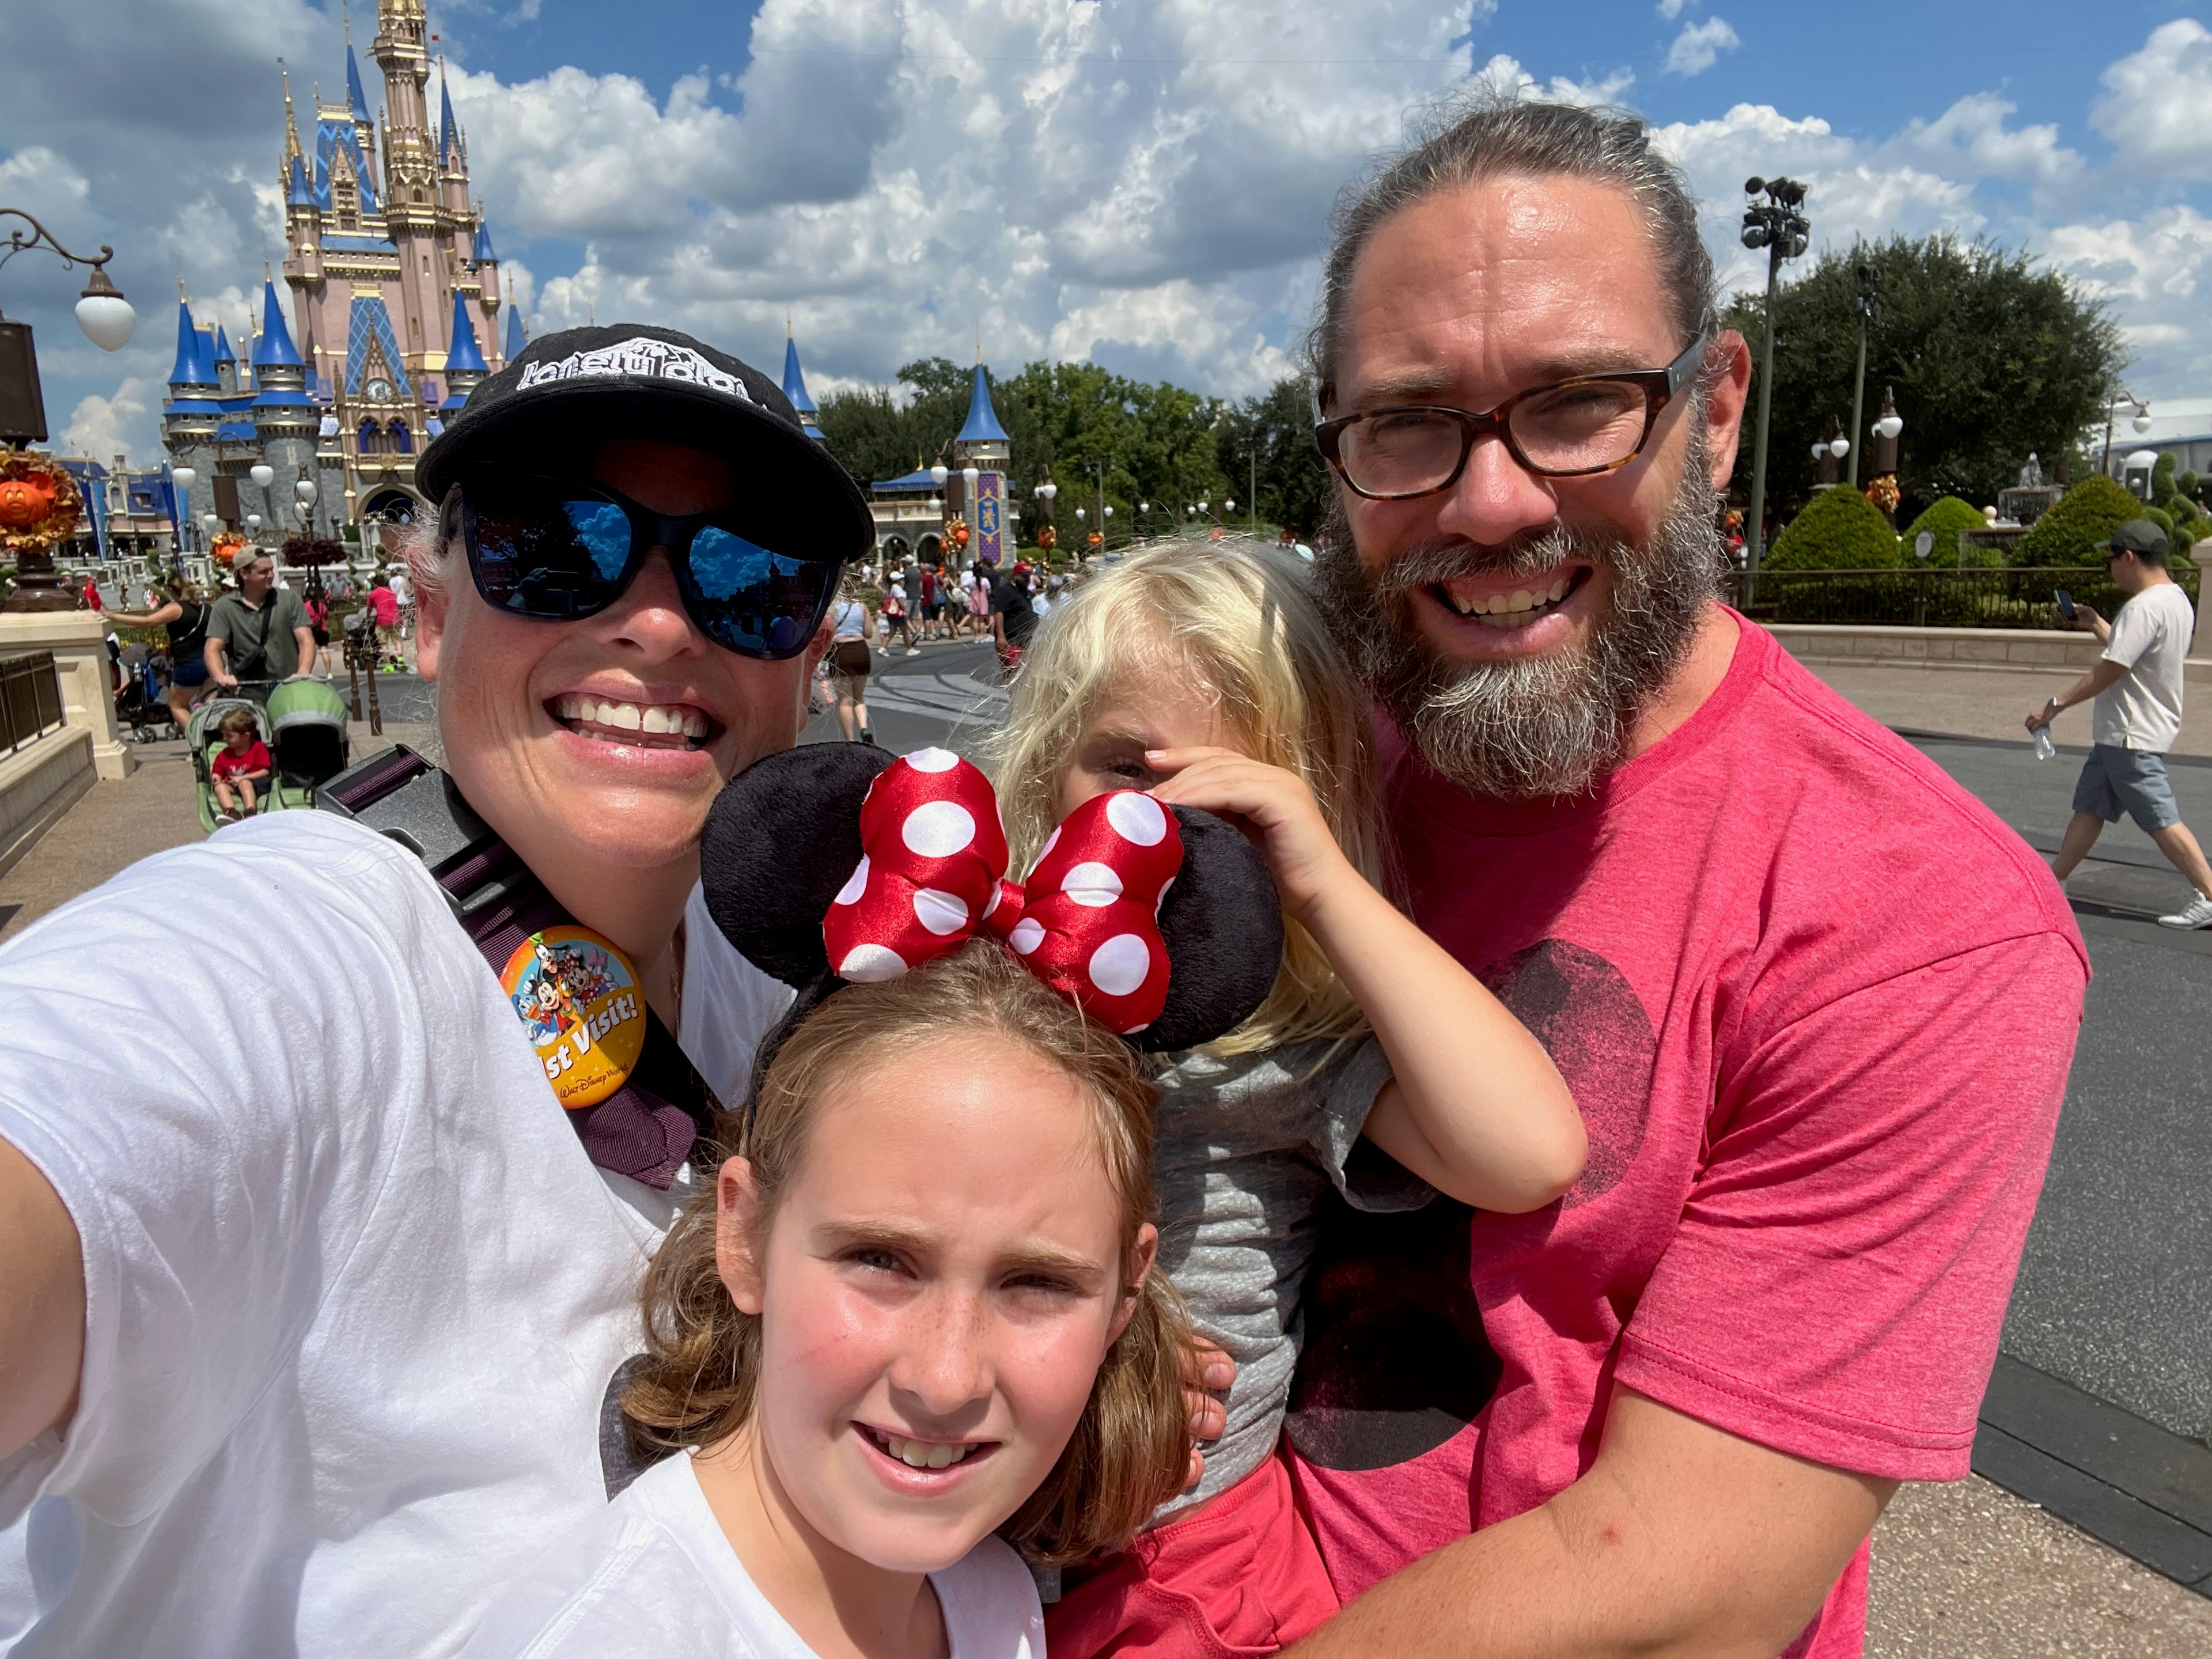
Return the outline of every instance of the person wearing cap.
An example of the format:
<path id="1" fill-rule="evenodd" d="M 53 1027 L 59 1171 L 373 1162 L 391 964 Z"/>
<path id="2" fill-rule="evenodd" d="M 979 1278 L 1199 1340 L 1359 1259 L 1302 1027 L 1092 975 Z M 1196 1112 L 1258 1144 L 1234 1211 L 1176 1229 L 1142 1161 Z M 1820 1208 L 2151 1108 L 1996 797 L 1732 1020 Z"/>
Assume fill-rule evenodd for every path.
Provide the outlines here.
<path id="1" fill-rule="evenodd" d="M 2105 647 L 2096 665 L 2026 719 L 2031 733 L 2048 727 L 2057 714 L 2087 701 L 2092 702 L 2092 745 L 2072 796 L 2072 814 L 2051 869 L 2063 883 L 2094 848 L 2105 825 L 2129 815 L 2195 890 L 2188 905 L 2158 919 L 2162 926 L 2186 931 L 2212 926 L 2212 866 L 2180 815 L 2163 757 L 2181 732 L 2185 665 L 2196 620 L 2187 596 L 2168 574 L 2166 534 L 2150 520 L 2131 520 L 2117 527 L 2107 546 L 2107 568 L 2113 585 L 2127 597 L 2110 623 L 2090 607 L 2076 605 L 2072 625 L 2093 632 Z"/>
<path id="2" fill-rule="evenodd" d="M 325 787 L 325 811 L 270 814 L 142 862 L 0 946 L 0 992 L 13 1016 L 0 1042 L 0 1643 L 76 1654 L 452 1655 L 497 1590 L 628 1478 L 617 1372 L 640 1350 L 638 1275 L 696 1182 L 685 1159 L 706 1098 L 739 1099 L 755 1044 L 790 998 L 725 942 L 696 891 L 696 843 L 709 803 L 731 775 L 796 740 L 841 568 L 870 545 L 866 501 L 757 369 L 672 330 L 624 325 L 547 334 L 485 382 L 422 457 L 417 479 L 438 511 L 412 546 L 421 672 L 434 683 L 446 775 L 392 750 Z M 589 1052 L 560 1030 L 535 1040 L 518 1011 L 546 989 L 607 1000 Z M 193 933 L 160 918 L 222 914 L 238 970 L 206 985 Z M 379 834 L 372 799 L 396 775 L 437 811 Z M 466 840 L 458 866 L 425 863 L 442 823 Z"/>
<path id="3" fill-rule="evenodd" d="M 1018 562 L 1007 571 L 989 573 L 988 608 L 992 634 L 1002 672 L 1010 677 L 1018 669 L 1037 620 L 1029 588 L 1030 566 Z"/>

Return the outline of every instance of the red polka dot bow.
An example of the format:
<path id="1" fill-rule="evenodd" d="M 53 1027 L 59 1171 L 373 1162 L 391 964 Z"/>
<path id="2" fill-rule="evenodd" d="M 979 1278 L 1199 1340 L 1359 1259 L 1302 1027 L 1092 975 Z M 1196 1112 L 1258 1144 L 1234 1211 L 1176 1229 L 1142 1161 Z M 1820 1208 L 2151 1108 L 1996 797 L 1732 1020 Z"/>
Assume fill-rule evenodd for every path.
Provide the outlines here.
<path id="1" fill-rule="evenodd" d="M 1182 838 L 1174 817 L 1149 795 L 1126 790 L 1092 799 L 1071 814 L 1054 832 L 1024 886 L 1003 878 L 1009 853 L 992 785 L 978 768 L 947 750 L 925 748 L 896 762 L 875 779 L 860 814 L 863 856 L 824 918 L 823 934 L 829 960 L 840 977 L 854 981 L 885 981 L 959 947 L 981 929 L 998 937 L 1044 981 L 1121 1036 L 1139 1031 L 1158 1017 L 1165 1003 L 1170 965 L 1156 915 L 1182 862 Z"/>

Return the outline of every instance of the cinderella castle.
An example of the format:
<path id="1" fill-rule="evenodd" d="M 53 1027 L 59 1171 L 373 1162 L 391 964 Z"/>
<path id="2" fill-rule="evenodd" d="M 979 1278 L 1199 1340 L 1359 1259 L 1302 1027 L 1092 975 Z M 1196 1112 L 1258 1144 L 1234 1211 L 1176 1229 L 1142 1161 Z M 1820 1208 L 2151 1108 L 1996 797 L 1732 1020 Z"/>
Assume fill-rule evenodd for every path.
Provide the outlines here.
<path id="1" fill-rule="evenodd" d="M 221 319 L 195 318 L 189 301 L 179 301 L 176 356 L 162 416 L 170 462 L 195 474 L 178 514 L 198 546 L 208 514 L 267 544 L 302 530 L 335 538 L 349 521 L 406 521 L 429 510 L 413 480 L 417 455 L 474 386 L 523 348 L 522 325 L 510 301 L 501 339 L 498 259 L 479 205 L 471 201 L 466 140 L 441 76 L 439 120 L 430 123 L 427 94 L 432 69 L 423 0 L 377 0 L 378 32 L 368 51 L 382 74 L 381 108 L 373 117 L 349 31 L 343 103 L 314 102 L 313 133 L 304 145 L 287 79 L 284 138 L 280 172 L 289 249 L 281 270 L 289 306 L 266 272 L 258 319 L 249 318 L 234 345 Z"/>

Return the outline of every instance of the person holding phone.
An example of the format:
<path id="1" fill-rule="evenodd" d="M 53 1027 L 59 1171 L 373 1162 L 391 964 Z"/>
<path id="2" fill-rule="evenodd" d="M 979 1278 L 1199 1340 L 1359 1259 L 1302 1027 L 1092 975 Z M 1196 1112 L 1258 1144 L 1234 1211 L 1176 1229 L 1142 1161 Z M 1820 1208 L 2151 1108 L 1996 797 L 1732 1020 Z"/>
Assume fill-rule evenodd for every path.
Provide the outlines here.
<path id="1" fill-rule="evenodd" d="M 2187 906 L 2158 919 L 2162 926 L 2187 931 L 2212 926 L 2212 866 L 2179 814 L 2163 757 L 2181 732 L 2185 665 L 2195 629 L 2195 614 L 2186 595 L 2167 574 L 2166 533 L 2148 520 L 2132 520 L 2117 528 L 2107 547 L 2107 568 L 2113 583 L 2127 598 L 2111 623 L 2063 591 L 2057 595 L 2063 621 L 2094 633 L 2106 648 L 2096 665 L 2026 719 L 2031 734 L 2045 729 L 2060 712 L 2085 702 L 2093 702 L 2093 745 L 2073 794 L 2073 811 L 2051 869 L 2062 882 L 2069 877 L 2094 845 L 2106 825 L 2126 813 L 2147 833 L 2195 890 Z"/>

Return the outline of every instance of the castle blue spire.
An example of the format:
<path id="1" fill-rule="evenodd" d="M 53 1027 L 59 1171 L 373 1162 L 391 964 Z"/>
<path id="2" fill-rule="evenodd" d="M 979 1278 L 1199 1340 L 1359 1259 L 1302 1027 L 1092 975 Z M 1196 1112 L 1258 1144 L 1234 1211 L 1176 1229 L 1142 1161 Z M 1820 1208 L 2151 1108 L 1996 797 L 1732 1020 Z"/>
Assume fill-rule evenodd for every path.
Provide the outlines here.
<path id="1" fill-rule="evenodd" d="M 280 301 L 274 289 L 273 281 L 264 281 L 264 315 L 261 333 L 253 350 L 253 364 L 257 370 L 271 366 L 287 368 L 304 366 L 289 333 Z"/>
<path id="2" fill-rule="evenodd" d="M 446 365 L 448 374 L 457 371 L 489 373 L 489 366 L 482 354 L 467 307 L 465 295 L 458 289 L 454 290 L 451 338 Z"/>
<path id="3" fill-rule="evenodd" d="M 957 436 L 955 442 L 989 442 L 1007 443 L 1011 441 L 1000 422 L 992 403 L 988 377 L 984 366 L 978 361 L 974 371 L 970 404 L 964 426 Z"/>
<path id="4" fill-rule="evenodd" d="M 219 322 L 216 329 L 214 355 L 214 362 L 219 367 L 225 363 L 235 364 L 239 360 L 229 342 L 222 326 Z"/>
<path id="5" fill-rule="evenodd" d="M 346 48 L 347 81 L 350 112 L 356 122 L 368 123 L 371 118 L 353 46 L 349 37 Z"/>
<path id="6" fill-rule="evenodd" d="M 526 346 L 526 338 L 519 310 L 512 302 L 510 295 L 504 351 L 505 358 L 511 362 L 523 352 Z"/>
<path id="7" fill-rule="evenodd" d="M 296 153 L 290 160 L 286 204 L 288 208 L 311 207 L 315 205 L 313 195 L 308 182 L 303 157 Z"/>
<path id="8" fill-rule="evenodd" d="M 795 411 L 805 416 L 817 413 L 817 407 L 805 388 L 794 338 L 787 333 L 786 355 L 781 389 Z"/>
<path id="9" fill-rule="evenodd" d="M 442 171 L 456 164 L 459 148 L 458 131 L 446 79 L 443 59 L 441 55 L 440 67 L 441 104 L 441 118 L 440 165 Z"/>
<path id="10" fill-rule="evenodd" d="M 480 218 L 475 230 L 471 258 L 474 264 L 480 265 L 496 263 L 498 257 L 494 249 L 489 233 L 488 222 Z"/>
<path id="11" fill-rule="evenodd" d="M 213 386 L 217 383 L 211 357 L 206 356 L 206 338 L 194 325 L 187 302 L 180 300 L 176 359 L 168 381 L 173 387 Z"/>

